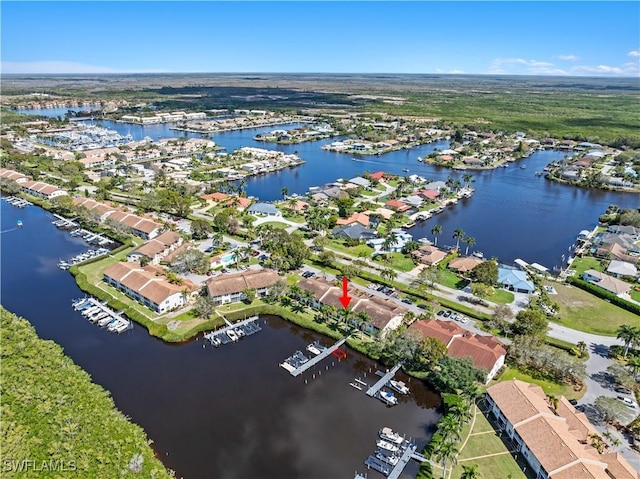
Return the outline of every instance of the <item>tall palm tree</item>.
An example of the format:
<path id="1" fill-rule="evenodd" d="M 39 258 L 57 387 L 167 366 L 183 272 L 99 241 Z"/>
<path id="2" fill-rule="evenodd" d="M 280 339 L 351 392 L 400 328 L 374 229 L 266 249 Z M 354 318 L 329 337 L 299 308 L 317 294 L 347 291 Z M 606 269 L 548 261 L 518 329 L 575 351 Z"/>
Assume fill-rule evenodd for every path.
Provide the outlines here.
<path id="1" fill-rule="evenodd" d="M 448 462 L 454 466 L 457 462 L 457 454 L 458 456 L 457 442 L 444 440 L 442 437 L 436 444 L 433 454 L 434 459 L 443 464 L 443 479 L 446 477 L 447 467 Z"/>
<path id="2" fill-rule="evenodd" d="M 629 349 L 632 344 L 636 344 L 640 339 L 640 328 L 629 325 L 621 325 L 618 329 L 616 337 L 624 342 L 624 351 L 623 356 L 626 358 Z"/>
<path id="3" fill-rule="evenodd" d="M 465 234 L 463 230 L 458 228 L 459 229 L 454 230 L 454 232 L 452 236 L 456 241 L 456 250 L 459 250 L 459 243 L 461 239 L 465 237 Z"/>
<path id="4" fill-rule="evenodd" d="M 397 278 L 397 273 L 394 269 L 390 268 L 386 268 L 381 272 L 381 276 L 391 282 L 396 278 Z"/>
<path id="5" fill-rule="evenodd" d="M 583 341 L 581 341 L 577 343 L 576 347 L 581 357 L 584 357 L 587 351 L 587 344 Z"/>
<path id="6" fill-rule="evenodd" d="M 462 177 L 464 183 L 466 188 L 470 187 L 468 186 L 475 181 L 472 175 L 470 174 L 464 174 Z"/>
<path id="7" fill-rule="evenodd" d="M 479 476 L 478 468 L 478 464 L 473 464 L 468 466 L 466 465 L 462 465 L 463 472 L 461 476 L 461 479 L 477 479 Z"/>
<path id="8" fill-rule="evenodd" d="M 442 226 L 438 224 L 437 224 L 432 227 L 431 232 L 434 236 L 434 243 L 437 247 L 437 236 L 442 233 Z"/>
<path id="9" fill-rule="evenodd" d="M 468 236 L 464 236 L 466 237 L 462 240 L 468 245 L 466 247 L 465 256 L 468 256 L 468 252 L 470 247 L 474 246 L 476 243 L 475 238 Z"/>
<path id="10" fill-rule="evenodd" d="M 629 358 L 627 362 L 627 366 L 630 370 L 634 377 L 637 376 L 640 371 L 640 357 L 636 356 Z"/>
<path id="11" fill-rule="evenodd" d="M 444 441 L 456 441 L 460 439 L 460 433 L 461 425 L 457 418 L 454 415 L 448 414 L 442 417 L 438 423 L 437 430 L 438 434 L 442 436 Z"/>
<path id="12" fill-rule="evenodd" d="M 396 242 L 396 238 L 395 234 L 391 233 L 385 237 L 385 238 L 382 244 L 382 249 L 385 251 L 390 252 L 393 246 Z"/>
<path id="13" fill-rule="evenodd" d="M 286 199 L 287 195 L 288 195 L 289 191 L 287 187 L 284 187 L 281 189 L 281 193 L 283 197 L 283 199 Z"/>

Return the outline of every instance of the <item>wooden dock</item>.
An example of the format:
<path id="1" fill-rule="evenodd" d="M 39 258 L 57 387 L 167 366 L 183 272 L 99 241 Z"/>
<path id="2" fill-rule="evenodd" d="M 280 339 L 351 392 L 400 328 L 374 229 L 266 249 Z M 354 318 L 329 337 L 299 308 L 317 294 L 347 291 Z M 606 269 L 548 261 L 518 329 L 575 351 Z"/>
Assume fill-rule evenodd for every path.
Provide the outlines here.
<path id="1" fill-rule="evenodd" d="M 403 363 L 398 363 L 390 370 L 378 381 L 366 391 L 366 394 L 371 397 L 376 397 L 376 395 L 380 390 L 383 387 L 392 379 L 395 374 L 401 367 Z"/>
<path id="2" fill-rule="evenodd" d="M 297 368 L 290 371 L 291 375 L 295 377 L 301 374 L 309 369 L 331 354 L 346 342 L 346 338 L 338 341 L 332 346 L 325 349 L 318 355 L 312 358 L 308 361 L 301 365 Z"/>
<path id="3" fill-rule="evenodd" d="M 415 444 L 409 444 L 405 449 L 402 455 L 387 477 L 390 479 L 398 479 L 406 466 L 411 459 L 414 452 L 415 452 L 416 448 Z"/>

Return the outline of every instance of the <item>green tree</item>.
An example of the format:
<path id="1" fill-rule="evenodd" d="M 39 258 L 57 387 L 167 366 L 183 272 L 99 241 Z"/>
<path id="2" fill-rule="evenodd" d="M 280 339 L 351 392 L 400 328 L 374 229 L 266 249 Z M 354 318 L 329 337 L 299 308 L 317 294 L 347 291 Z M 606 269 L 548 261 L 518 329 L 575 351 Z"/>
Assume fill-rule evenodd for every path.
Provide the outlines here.
<path id="1" fill-rule="evenodd" d="M 283 187 L 281 190 L 281 195 L 282 193 L 283 200 L 286 199 L 287 196 L 289 192 L 289 189 L 287 187 Z"/>
<path id="2" fill-rule="evenodd" d="M 458 228 L 459 229 L 455 229 L 452 238 L 457 241 L 456 242 L 456 250 L 459 251 L 459 244 L 460 240 L 464 238 L 465 234 L 463 230 Z"/>
<path id="3" fill-rule="evenodd" d="M 431 232 L 434 236 L 434 244 L 437 246 L 438 235 L 442 233 L 442 226 L 438 224 L 436 224 L 432 227 Z"/>
<path id="4" fill-rule="evenodd" d="M 354 203 L 354 199 L 350 198 L 339 198 L 335 200 L 338 208 L 338 214 L 341 218 L 345 218 L 351 215 Z"/>
<path id="5" fill-rule="evenodd" d="M 462 465 L 463 472 L 461 476 L 461 479 L 479 479 L 478 464 L 472 464 L 470 465 Z"/>
<path id="6" fill-rule="evenodd" d="M 191 224 L 192 238 L 199 240 L 208 238 L 209 235 L 213 233 L 213 229 L 211 225 L 206 221 L 202 219 L 194 219 Z"/>
<path id="7" fill-rule="evenodd" d="M 477 243 L 476 242 L 475 238 L 469 236 L 465 236 L 462 241 L 466 243 L 467 247 L 466 245 L 465 255 L 468 256 L 469 248 L 475 245 Z"/>
<path id="8" fill-rule="evenodd" d="M 624 346 L 624 351 L 623 356 L 626 358 L 629 349 L 632 345 L 636 345 L 640 339 L 640 327 L 637 327 L 625 324 L 620 326 L 617 331 L 617 339 L 623 340 Z"/>
<path id="9" fill-rule="evenodd" d="M 485 373 L 474 366 L 470 358 L 455 358 L 446 356 L 440 361 L 437 368 L 433 369 L 429 376 L 431 382 L 436 389 L 441 392 L 448 392 L 453 393 L 460 389 L 464 389 L 477 382 L 484 382 L 485 377 Z"/>
<path id="10" fill-rule="evenodd" d="M 191 273 L 204 274 L 211 269 L 209 259 L 206 254 L 199 250 L 191 248 L 183 251 L 177 254 L 171 263 L 171 269 L 179 273 Z"/>
<path id="11" fill-rule="evenodd" d="M 256 299 L 257 293 L 255 288 L 247 288 L 242 291 L 242 293 L 245 299 L 243 300 L 248 304 L 250 304 Z"/>
<path id="12" fill-rule="evenodd" d="M 193 307 L 194 312 L 196 313 L 198 317 L 208 319 L 215 311 L 216 305 L 212 298 L 206 295 L 204 296 L 199 296 L 196 301 Z"/>
<path id="13" fill-rule="evenodd" d="M 470 271 L 470 275 L 471 279 L 477 282 L 483 283 L 487 285 L 493 286 L 497 283 L 498 277 L 498 263 L 494 260 L 488 260 L 481 263 L 476 266 Z"/>
<path id="14" fill-rule="evenodd" d="M 514 333 L 527 336 L 545 336 L 548 330 L 548 320 L 545 314 L 541 310 L 535 309 L 526 309 L 520 311 L 516 316 L 516 320 L 514 324 Z"/>
<path id="15" fill-rule="evenodd" d="M 595 399 L 594 406 L 603 417 L 606 422 L 611 423 L 615 422 L 624 423 L 631 419 L 633 414 L 629 410 L 629 408 L 616 398 L 601 396 Z"/>
<path id="16" fill-rule="evenodd" d="M 486 298 L 492 295 L 495 291 L 493 287 L 482 283 L 473 283 L 471 286 L 471 290 L 474 295 L 482 298 Z"/>

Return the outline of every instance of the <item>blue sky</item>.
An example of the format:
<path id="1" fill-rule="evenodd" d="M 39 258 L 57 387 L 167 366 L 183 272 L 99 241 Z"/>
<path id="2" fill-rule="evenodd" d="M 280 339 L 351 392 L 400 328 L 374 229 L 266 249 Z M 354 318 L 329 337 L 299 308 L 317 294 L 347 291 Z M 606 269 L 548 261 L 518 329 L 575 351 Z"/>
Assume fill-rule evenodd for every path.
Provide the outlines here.
<path id="1" fill-rule="evenodd" d="M 640 2 L 497 2 L 229 2 L 1 2 L 1 56 L 3 73 L 212 72 L 442 73 L 640 76 Z"/>

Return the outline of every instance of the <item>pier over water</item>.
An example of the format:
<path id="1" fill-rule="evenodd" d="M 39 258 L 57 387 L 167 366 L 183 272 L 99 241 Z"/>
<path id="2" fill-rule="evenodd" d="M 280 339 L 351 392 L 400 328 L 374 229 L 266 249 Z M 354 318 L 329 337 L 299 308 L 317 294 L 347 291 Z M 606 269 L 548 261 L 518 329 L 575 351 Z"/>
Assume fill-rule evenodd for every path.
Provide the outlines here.
<path id="1" fill-rule="evenodd" d="M 384 387 L 393 377 L 396 373 L 401 367 L 403 363 L 398 363 L 390 370 L 378 381 L 372 386 L 367 390 L 366 394 L 371 397 L 375 397 L 382 387 Z"/>
<path id="2" fill-rule="evenodd" d="M 298 376 L 309 369 L 316 364 L 330 355 L 346 342 L 346 338 L 338 341 L 334 345 L 323 350 L 321 353 L 307 361 L 305 363 L 290 371 L 290 374 L 295 377 Z"/>

